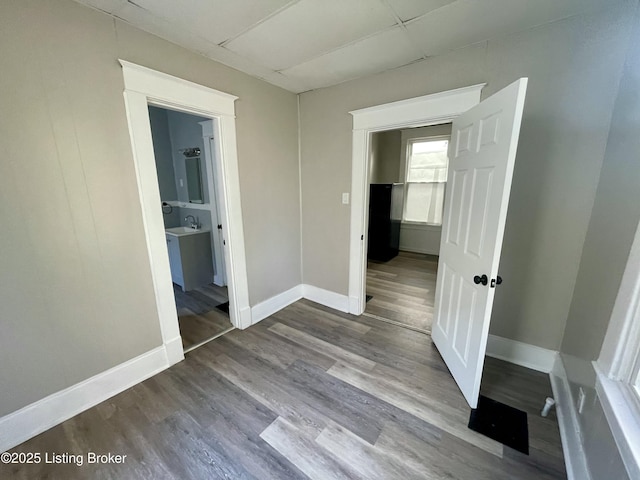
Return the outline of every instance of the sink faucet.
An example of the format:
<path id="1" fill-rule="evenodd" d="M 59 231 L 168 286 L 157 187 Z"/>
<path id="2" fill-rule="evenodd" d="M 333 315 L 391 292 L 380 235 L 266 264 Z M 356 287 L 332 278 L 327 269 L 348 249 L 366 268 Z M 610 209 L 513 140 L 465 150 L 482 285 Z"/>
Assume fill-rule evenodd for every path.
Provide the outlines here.
<path id="1" fill-rule="evenodd" d="M 191 218 L 190 227 L 197 230 L 198 229 L 200 228 L 199 220 L 195 217 L 192 215 L 187 215 L 185 218 L 185 222 L 189 221 L 189 218 Z"/>

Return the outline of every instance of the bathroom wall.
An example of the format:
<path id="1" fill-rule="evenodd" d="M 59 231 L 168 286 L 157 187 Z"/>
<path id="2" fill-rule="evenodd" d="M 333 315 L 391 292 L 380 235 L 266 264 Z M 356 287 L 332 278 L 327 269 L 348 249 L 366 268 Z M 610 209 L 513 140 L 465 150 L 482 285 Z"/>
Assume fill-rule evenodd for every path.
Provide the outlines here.
<path id="1" fill-rule="evenodd" d="M 180 211 L 180 207 L 174 206 L 169 206 L 172 208 L 166 207 L 163 208 L 163 217 L 165 229 L 168 228 L 177 227 L 182 225 L 181 219 L 182 219 Z"/>
<path id="2" fill-rule="evenodd" d="M 162 201 L 174 201 L 178 199 L 174 169 L 174 162 L 167 114 L 167 110 L 157 107 L 149 106 L 149 113 L 158 180 L 160 191 L 160 196 Z"/>
<path id="3" fill-rule="evenodd" d="M 185 164 L 185 157 L 179 150 L 196 147 L 201 149 L 200 163 L 204 203 L 210 203 L 207 181 L 207 167 L 204 154 L 204 145 L 202 131 L 202 126 L 198 123 L 207 120 L 207 118 L 170 110 L 167 111 L 168 126 L 171 140 L 171 144 L 176 183 L 177 200 L 183 202 L 189 202 L 187 180 Z"/>

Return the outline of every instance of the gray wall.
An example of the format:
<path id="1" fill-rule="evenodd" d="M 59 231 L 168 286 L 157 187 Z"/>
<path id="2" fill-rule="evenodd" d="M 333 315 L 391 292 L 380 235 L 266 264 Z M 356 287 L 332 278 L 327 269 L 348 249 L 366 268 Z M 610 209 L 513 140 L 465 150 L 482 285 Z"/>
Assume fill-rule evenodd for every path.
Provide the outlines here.
<path id="1" fill-rule="evenodd" d="M 118 57 L 239 96 L 236 106 L 239 165 L 251 305 L 301 283 L 297 124 L 297 96 L 185 50 L 96 11 L 67 0 L 53 2 L 36 0 L 28 2 L 0 2 L 0 58 L 4 59 L 0 83 L 0 219 L 0 367 L 0 415 L 4 415 L 161 345 L 161 339 L 123 98 L 123 80 Z"/>
<path id="2" fill-rule="evenodd" d="M 615 104 L 598 187 L 583 249 L 577 278 L 562 344 L 561 351 L 574 399 L 581 387 L 587 392 L 586 409 L 579 419 L 585 438 L 585 449 L 594 478 L 628 478 L 594 389 L 595 377 L 591 362 L 598 358 L 640 217 L 640 203 L 637 199 L 640 186 L 640 76 L 640 13 L 636 10 L 635 27 Z"/>
<path id="3" fill-rule="evenodd" d="M 501 276 L 506 280 L 496 294 L 491 330 L 493 334 L 556 350 L 560 347 L 602 161 L 613 104 L 629 40 L 634 2 L 616 1 L 605 11 L 566 19 L 470 47 L 377 75 L 301 95 L 301 161 L 303 228 L 303 279 L 305 283 L 346 295 L 348 286 L 350 208 L 340 203 L 341 192 L 349 191 L 351 182 L 351 110 L 483 82 L 488 82 L 483 92 L 483 99 L 524 75 L 530 78 L 510 201 L 501 264 Z"/>
<path id="4" fill-rule="evenodd" d="M 171 141 L 171 153 L 173 157 L 173 163 L 175 174 L 175 182 L 177 194 L 177 199 L 182 202 L 189 202 L 188 189 L 185 162 L 185 156 L 179 150 L 196 147 L 201 149 L 200 163 L 203 193 L 205 203 L 210 203 L 207 180 L 207 169 L 202 131 L 202 127 L 199 123 L 208 119 L 189 114 L 170 110 L 167 113 L 168 123 Z M 182 179 L 182 186 L 179 184 Z"/>
<path id="5" fill-rule="evenodd" d="M 405 182 L 400 173 L 401 151 L 401 133 L 398 129 L 393 131 L 379 132 L 372 135 L 373 148 L 370 165 L 370 183 L 390 183 Z"/>

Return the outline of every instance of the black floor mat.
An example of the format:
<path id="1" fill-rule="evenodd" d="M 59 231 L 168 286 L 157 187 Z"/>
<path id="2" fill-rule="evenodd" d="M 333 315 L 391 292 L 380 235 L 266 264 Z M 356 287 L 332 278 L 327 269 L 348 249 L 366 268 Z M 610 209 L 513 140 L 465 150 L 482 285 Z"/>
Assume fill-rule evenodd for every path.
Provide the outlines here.
<path id="1" fill-rule="evenodd" d="M 366 302 L 369 302 L 373 297 L 372 295 L 366 295 Z"/>
<path id="2" fill-rule="evenodd" d="M 220 310 L 227 314 L 228 316 L 229 312 L 229 302 L 225 302 L 216 306 L 215 308 Z"/>
<path id="3" fill-rule="evenodd" d="M 473 430 L 527 455 L 529 454 L 528 430 L 527 416 L 526 412 L 517 409 L 480 395 L 477 409 L 472 408 L 468 427 Z"/>

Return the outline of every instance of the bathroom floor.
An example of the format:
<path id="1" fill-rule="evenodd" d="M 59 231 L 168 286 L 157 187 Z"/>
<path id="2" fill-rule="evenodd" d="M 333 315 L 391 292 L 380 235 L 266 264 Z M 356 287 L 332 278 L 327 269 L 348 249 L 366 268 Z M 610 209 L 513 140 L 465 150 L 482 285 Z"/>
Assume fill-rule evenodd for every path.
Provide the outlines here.
<path id="1" fill-rule="evenodd" d="M 228 304 L 228 298 L 227 287 L 221 287 L 211 284 L 184 293 L 181 288 L 174 284 L 174 292 L 178 314 L 179 326 L 185 352 L 207 341 L 233 329 L 228 313 L 228 308 L 224 312 L 224 304 Z"/>

